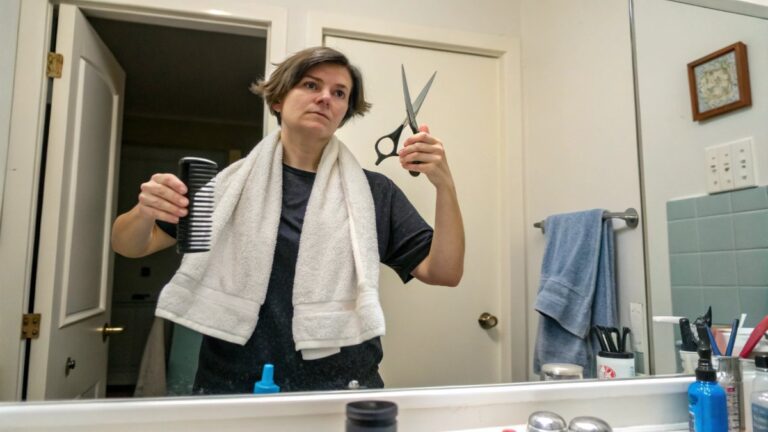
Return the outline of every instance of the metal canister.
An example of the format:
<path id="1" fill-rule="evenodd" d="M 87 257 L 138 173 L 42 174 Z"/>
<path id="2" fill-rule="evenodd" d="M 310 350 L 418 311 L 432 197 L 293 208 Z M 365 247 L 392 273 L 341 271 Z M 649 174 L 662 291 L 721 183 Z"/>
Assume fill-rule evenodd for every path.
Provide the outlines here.
<path id="1" fill-rule="evenodd" d="M 742 428 L 744 424 L 744 405 L 742 391 L 743 387 L 741 365 L 739 357 L 735 356 L 721 356 L 718 360 L 718 374 L 717 372 L 718 383 L 725 391 L 727 400 L 728 422 L 728 432 L 739 432 Z"/>
<path id="2" fill-rule="evenodd" d="M 567 424 L 563 418 L 554 412 L 546 411 L 538 411 L 531 414 L 528 419 L 527 430 L 530 432 L 567 432 Z"/>

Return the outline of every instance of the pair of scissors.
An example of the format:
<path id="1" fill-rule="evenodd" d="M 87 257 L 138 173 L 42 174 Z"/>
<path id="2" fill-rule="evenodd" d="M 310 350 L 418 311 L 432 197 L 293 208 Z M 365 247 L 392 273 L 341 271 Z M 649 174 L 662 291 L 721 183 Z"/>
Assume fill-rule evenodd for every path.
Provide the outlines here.
<path id="1" fill-rule="evenodd" d="M 405 126 L 408 125 L 411 130 L 414 134 L 419 132 L 415 116 L 419 111 L 423 103 L 436 75 L 436 70 L 432 75 L 428 82 L 422 89 L 414 102 L 412 104 L 410 97 L 404 68 L 401 64 L 402 82 L 407 115 L 405 120 L 391 133 L 383 136 L 376 141 L 375 145 L 375 149 L 377 153 L 377 160 L 375 164 L 378 165 L 385 159 L 392 156 L 397 156 L 397 149 L 400 137 Z M 392 150 L 388 153 L 382 153 L 379 147 L 380 143 L 389 139 L 392 143 Z M 414 178 L 421 173 L 414 171 L 409 171 Z"/>

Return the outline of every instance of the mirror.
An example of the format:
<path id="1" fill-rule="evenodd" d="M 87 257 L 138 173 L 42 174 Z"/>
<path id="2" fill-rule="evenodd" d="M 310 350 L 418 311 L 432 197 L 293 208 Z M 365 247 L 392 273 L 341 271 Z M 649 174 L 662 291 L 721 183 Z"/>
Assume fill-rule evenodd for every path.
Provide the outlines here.
<path id="1" fill-rule="evenodd" d="M 278 43 L 265 38 L 268 29 L 244 30 L 237 20 L 214 26 L 209 22 L 186 27 L 177 20 L 121 20 L 95 7 L 83 13 L 66 2 L 59 4 L 56 24 L 57 48 L 74 51 L 66 56 L 62 67 L 82 67 L 81 74 L 96 81 L 114 79 L 96 90 L 109 92 L 101 100 L 120 100 L 121 74 L 126 82 L 122 115 L 107 103 L 74 120 L 68 103 L 81 94 L 66 89 L 80 83 L 78 72 L 64 73 L 60 81 L 53 81 L 50 99 L 51 128 L 45 167 L 46 180 L 40 212 L 41 235 L 37 255 L 35 304 L 45 304 L 53 313 L 41 318 L 40 340 L 30 342 L 29 370 L 37 370 L 25 382 L 30 400 L 133 395 L 148 346 L 166 373 L 166 385 L 175 395 L 189 394 L 200 339 L 176 326 L 170 339 L 162 326 L 153 327 L 152 314 L 158 291 L 178 266 L 178 257 L 172 249 L 140 261 L 97 254 L 107 243 L 99 238 L 112 223 L 111 200 L 121 213 L 134 205 L 139 184 L 156 171 L 174 171 L 178 156 L 192 154 L 217 160 L 224 166 L 247 152 L 261 137 L 264 125 L 261 102 L 247 91 L 249 84 L 270 67 L 265 61 L 269 52 L 282 48 L 279 29 L 269 28 Z M 418 118 L 458 142 L 479 141 L 473 146 L 454 146 L 454 174 L 464 191 L 464 213 L 472 242 L 462 289 L 422 286 L 413 281 L 404 287 L 391 270 L 382 271 L 382 284 L 394 285 L 381 291 L 388 322 L 384 353 L 396 362 L 381 367 L 389 388 L 507 382 L 512 373 L 502 366 L 502 357 L 508 356 L 513 323 L 522 320 L 500 306 L 509 294 L 500 289 L 513 285 L 501 264 L 509 247 L 500 240 L 508 237 L 502 202 L 494 197 L 504 196 L 500 159 L 502 130 L 506 128 L 503 111 L 495 108 L 502 90 L 498 74 L 505 66 L 499 56 L 509 48 L 482 40 L 476 44 L 498 49 L 476 53 L 467 48 L 460 52 L 360 40 L 340 36 L 324 41 L 357 52 L 349 55 L 364 71 L 371 100 L 378 109 L 359 121 L 350 122 L 340 132 L 366 168 L 375 162 L 372 146 L 377 138 L 402 122 L 404 110 L 399 71 L 400 61 L 406 62 L 412 86 L 421 86 L 435 68 L 441 72 Z M 434 188 L 422 177 L 418 183 L 391 160 L 379 167 L 404 188 L 426 220 L 434 221 Z M 109 120 L 80 129 L 102 133 L 99 143 L 83 151 L 67 131 L 71 121 Z M 465 70 L 473 70 L 489 84 L 480 89 L 465 85 Z M 106 366 L 107 384 L 87 381 L 86 373 Z M 82 354 L 101 353 L 107 340 L 110 361 L 91 361 Z M 474 98 L 488 101 L 481 110 L 466 103 L 456 110 L 455 101 Z M 106 284 L 106 290 L 86 290 L 80 282 L 86 279 Z M 88 166 L 121 174 L 88 179 L 96 170 L 74 168 Z M 123 122 L 120 142 L 103 126 Z M 84 236 L 71 235 L 85 219 L 71 216 L 85 211 L 90 227 L 81 227 Z M 500 325 L 482 327 L 484 312 L 499 317 Z M 73 48 L 95 48 L 99 53 L 80 55 Z M 444 24 L 466 18 L 457 10 Z M 286 17 L 267 9 L 275 23 Z M 80 43 L 73 35 L 89 34 L 87 43 Z M 119 159 L 104 143 L 120 149 Z M 97 58 L 109 66 L 98 70 Z M 423 349 L 424 340 L 430 340 L 430 350 Z M 89 344 L 84 351 L 80 343 L 87 339 Z M 382 56 L 370 56 L 372 47 Z M 436 40 L 446 35 L 433 31 Z M 425 318 L 434 309 L 442 312 Z M 145 384 L 143 395 L 152 395 Z M 500 215 L 489 222 L 488 214 Z M 259 56 L 263 63 L 249 62 Z M 478 130 L 464 126 L 470 121 Z M 499 20 L 500 29 L 509 25 Z M 34 22 L 46 22 L 46 15 Z"/>
<path id="2" fill-rule="evenodd" d="M 146 149 L 152 141 L 175 142 L 184 141 L 184 145 L 178 147 L 185 151 L 190 149 L 199 151 L 201 149 L 196 147 L 200 141 L 217 141 L 208 139 L 212 136 L 220 136 L 222 129 L 208 129 L 204 132 L 190 132 L 190 128 L 185 128 L 179 117 L 156 115 L 162 121 L 164 126 L 158 127 L 154 133 L 150 133 L 148 124 L 150 116 L 145 114 L 154 107 L 146 104 L 155 104 L 155 108 L 160 105 L 177 105 L 174 109 L 187 109 L 186 118 L 205 118 L 208 114 L 194 111 L 194 104 L 178 106 L 183 98 L 193 98 L 201 95 L 197 92 L 180 92 L 175 95 L 171 94 L 162 98 L 154 99 L 141 92 L 150 91 L 151 86 L 160 84 L 164 90 L 184 90 L 185 85 L 189 86 L 193 84 L 184 84 L 187 77 L 181 77 L 185 70 L 189 70 L 189 75 L 193 75 L 192 70 L 201 71 L 208 71 L 204 73 L 214 73 L 204 67 L 212 65 L 197 65 L 194 61 L 177 69 L 179 75 L 170 77 L 174 79 L 161 81 L 150 78 L 142 80 L 134 77 L 135 73 L 129 73 L 127 77 L 127 84 L 129 92 L 126 98 L 126 106 L 125 113 L 131 120 L 131 111 L 133 111 L 133 124 L 126 123 L 124 129 L 133 139 L 132 146 L 124 141 L 122 155 L 125 160 L 132 159 L 139 161 L 133 166 L 122 166 L 121 170 L 124 175 L 133 176 L 133 183 L 120 181 L 119 189 L 125 188 L 125 191 L 118 192 L 118 212 L 131 206 L 130 200 L 120 204 L 120 196 L 135 194 L 136 184 L 140 179 L 155 171 L 161 165 L 157 160 L 147 163 L 146 159 L 150 156 Z M 123 302 L 123 309 L 113 309 L 111 323 L 113 327 L 123 325 L 118 321 L 129 322 L 137 322 L 129 328 L 140 335 L 125 344 L 109 343 L 115 346 L 112 353 L 113 359 L 112 363 L 115 374 L 113 378 L 114 386 L 112 396 L 131 396 L 134 390 L 133 385 L 136 381 L 138 372 L 136 368 L 144 351 L 151 324 L 152 299 L 157 295 L 158 284 L 162 284 L 162 279 L 167 279 L 168 275 L 168 268 L 172 273 L 174 265 L 179 260 L 172 251 L 168 251 L 163 255 L 156 255 L 148 261 L 125 260 L 118 258 L 114 264 L 116 272 L 121 271 L 125 272 L 125 276 L 117 277 L 113 283 L 115 290 L 113 298 L 113 307 L 118 302 Z M 635 23 L 637 30 L 637 37 L 642 39 L 638 39 L 638 70 L 640 82 L 640 98 L 642 117 L 641 129 L 643 133 L 644 179 L 646 188 L 655 187 L 649 180 L 657 178 L 654 173 L 655 168 L 652 163 L 654 149 L 662 149 L 664 144 L 668 145 L 672 139 L 670 135 L 656 141 L 657 145 L 653 144 L 655 124 L 660 121 L 650 114 L 657 108 L 653 104 L 655 87 L 653 83 L 655 73 L 653 67 L 655 63 L 654 56 L 661 52 L 664 45 L 652 39 L 648 41 L 645 37 L 651 37 L 650 30 L 656 27 L 655 21 L 661 19 L 666 19 L 666 11 L 657 12 L 654 8 L 674 7 L 679 8 L 695 8 L 713 14 L 723 14 L 736 17 L 738 16 L 712 10 L 699 8 L 694 6 L 675 3 L 665 0 L 647 1 L 650 5 L 646 6 L 644 1 L 642 5 L 636 5 Z M 516 332 L 511 336 L 502 332 L 498 329 L 487 331 L 479 326 L 477 320 L 485 312 L 494 312 L 493 308 L 498 307 L 498 303 L 521 303 L 520 308 L 526 313 L 531 313 L 523 303 L 509 293 L 502 293 L 499 297 L 478 306 L 487 306 L 488 310 L 482 309 L 474 310 L 474 308 L 466 307 L 461 297 L 451 297 L 455 294 L 442 288 L 418 287 L 418 294 L 412 294 L 413 282 L 404 287 L 397 287 L 390 291 L 391 300 L 384 301 L 390 301 L 392 305 L 402 304 L 403 295 L 417 295 L 420 304 L 427 304 L 432 299 L 442 296 L 450 297 L 453 302 L 441 310 L 442 315 L 449 314 L 454 321 L 461 321 L 465 327 L 473 336 L 461 340 L 472 340 L 480 344 L 488 344 L 492 346 L 498 346 L 502 341 L 510 345 L 513 341 L 520 344 L 513 347 L 517 351 L 529 351 L 530 348 L 525 346 L 526 322 L 524 318 L 514 317 L 507 310 L 506 314 L 510 321 L 515 320 L 515 327 L 503 322 L 499 326 L 508 326 L 508 333 Z M 472 137 L 462 134 L 472 134 L 472 129 L 466 127 L 468 116 L 477 115 L 473 110 L 464 110 L 454 109 L 452 113 L 446 113 L 444 117 L 435 118 L 436 113 L 430 113 L 430 103 L 433 109 L 439 107 L 456 107 L 456 96 L 449 89 L 448 83 L 457 83 L 454 87 L 467 87 L 462 84 L 466 78 L 461 70 L 453 70 L 446 64 L 448 60 L 440 56 L 450 54 L 446 52 L 438 55 L 425 65 L 409 67 L 409 82 L 413 73 L 414 78 L 412 86 L 417 87 L 425 80 L 434 69 L 438 69 L 439 73 L 435 86 L 430 95 L 424 110 L 419 116 L 420 120 L 427 122 L 433 121 L 438 122 L 442 120 L 446 131 L 451 126 L 456 129 L 444 136 L 450 136 L 457 141 L 472 142 Z M 503 11 L 480 12 L 470 5 L 457 6 L 456 10 L 451 12 L 450 17 L 446 17 L 441 21 L 436 21 L 436 27 L 453 27 L 470 31 L 479 31 L 518 36 L 522 32 L 514 22 L 526 18 L 525 11 L 517 10 L 518 3 L 512 2 L 499 2 L 505 5 L 499 7 Z M 249 140 L 251 136 L 260 136 L 263 127 L 261 105 L 257 99 L 245 94 L 239 100 L 239 106 L 246 106 L 250 108 L 230 113 L 234 118 L 230 119 L 228 125 L 224 130 L 231 134 L 226 140 L 237 143 L 236 145 L 206 150 L 213 152 L 208 155 L 212 158 L 221 160 L 223 165 L 234 159 L 248 151 L 249 147 L 254 141 Z M 373 68 L 369 68 L 364 71 L 366 75 L 366 79 L 369 84 L 375 82 L 381 85 L 375 89 L 371 88 L 371 95 L 381 99 L 376 100 L 377 107 L 381 107 L 382 111 L 376 111 L 364 119 L 378 125 L 375 129 L 373 140 L 367 138 L 366 142 L 372 141 L 380 135 L 388 131 L 400 121 L 402 116 L 400 106 L 402 99 L 399 95 L 397 67 L 394 74 L 388 73 L 384 70 L 378 72 Z M 529 372 L 524 370 L 519 376 L 506 370 L 502 371 L 501 362 L 492 363 L 492 368 L 474 368 L 478 369 L 487 369 L 492 371 L 494 375 L 477 379 L 473 376 L 469 376 L 469 372 L 465 377 L 462 373 L 448 372 L 443 371 L 456 371 L 456 364 L 470 364 L 470 362 L 457 360 L 458 357 L 450 356 L 444 356 L 435 360 L 432 368 L 415 367 L 411 376 L 405 375 L 402 381 L 395 381 L 391 387 L 409 387 L 429 385 L 435 385 L 423 380 L 419 374 L 426 369 L 433 369 L 438 374 L 442 374 L 448 379 L 443 384 L 487 384 L 495 382 L 509 381 L 513 379 L 520 380 Z M 199 343 L 193 334 L 186 333 L 183 329 L 177 328 L 173 330 L 174 334 L 173 340 L 186 342 L 175 347 L 170 345 L 163 348 L 170 358 L 175 354 L 180 357 L 175 357 L 179 361 L 175 363 L 176 367 L 173 371 L 169 369 L 166 379 L 180 385 L 174 394 L 185 394 L 189 388 L 189 381 L 193 370 L 194 361 L 188 361 L 195 358 L 195 344 Z M 658 230 L 665 228 L 666 201 L 672 198 L 688 196 L 696 192 L 683 192 L 673 197 L 665 197 L 655 204 L 650 200 L 659 198 L 657 196 L 647 192 L 647 226 L 649 230 L 648 237 L 649 247 L 666 246 L 666 232 Z M 492 175 L 494 180 L 505 178 L 499 173 L 485 168 L 497 165 L 484 160 L 473 159 L 472 149 L 468 146 L 462 149 L 457 146 L 448 153 L 448 157 L 458 162 L 451 168 L 456 170 L 456 175 L 460 175 L 464 178 L 479 177 L 479 173 L 485 175 Z M 666 252 L 653 249 L 648 255 L 653 260 L 649 264 L 651 278 L 649 283 L 652 288 L 651 298 L 653 302 L 651 308 L 654 314 L 667 313 L 673 313 L 671 306 L 666 309 L 663 303 L 657 304 L 658 299 L 662 299 L 666 296 L 672 298 L 668 288 L 666 294 L 663 287 L 669 287 L 669 269 L 665 277 L 663 260 L 660 265 L 657 258 Z M 133 32 L 144 24 L 132 23 L 111 23 L 108 18 L 95 16 L 90 17 L 93 25 L 99 33 L 101 33 L 104 39 L 111 39 L 106 42 L 114 47 L 115 55 L 123 58 L 127 66 L 131 61 L 125 54 L 121 54 L 119 45 L 124 36 L 119 36 L 118 27 L 131 28 Z M 500 231 L 483 234 L 479 233 L 468 234 L 473 240 L 467 251 L 469 255 L 478 257 L 483 249 L 491 249 L 499 253 L 505 253 L 504 249 L 509 246 L 500 244 L 499 238 L 520 238 L 521 244 L 523 236 L 511 236 L 508 231 Z M 417 319 L 409 320 L 406 313 L 402 319 L 392 319 L 387 311 L 392 327 L 392 334 L 406 334 L 421 326 L 421 330 L 428 330 L 437 334 L 441 332 L 446 333 L 445 329 L 428 320 L 424 320 L 419 314 L 413 314 Z M 664 327 L 653 326 L 653 339 L 658 353 L 655 359 L 657 372 L 675 372 L 674 367 L 665 369 L 662 364 L 674 365 L 674 352 L 671 360 L 664 360 L 662 354 L 665 350 L 664 346 L 673 346 L 671 330 Z M 478 213 L 475 217 L 479 218 L 483 216 L 483 212 L 497 214 L 502 211 L 499 207 L 504 207 L 496 200 L 484 200 L 482 194 L 476 191 L 484 189 L 478 188 L 464 191 L 463 196 L 469 203 L 476 203 L 472 205 L 462 204 L 467 207 L 462 209 L 466 212 L 471 208 L 475 208 Z M 410 346 L 406 344 L 402 347 L 403 353 L 399 353 L 397 349 L 391 348 L 396 344 L 385 341 L 385 358 L 409 358 L 404 356 L 408 354 L 428 355 L 430 350 L 423 350 L 424 340 L 429 340 L 431 345 L 438 343 L 431 338 L 421 337 L 415 344 Z M 712 119 L 708 125 L 713 125 L 723 121 L 726 117 L 731 118 L 742 117 L 746 114 L 754 113 L 758 103 L 757 95 L 762 88 L 757 82 L 753 82 L 753 96 L 755 100 L 753 107 L 745 110 L 726 115 L 721 119 Z M 246 66 L 248 73 L 232 81 L 241 80 L 237 88 L 245 90 L 247 86 L 258 74 L 257 69 L 262 70 L 269 65 L 254 65 L 248 64 L 238 66 Z M 430 189 L 425 185 L 419 185 L 413 193 L 427 197 L 423 210 L 419 208 L 428 219 L 434 216 L 431 209 Z M 357 40 L 341 37 L 329 38 L 334 43 L 340 44 L 351 50 L 356 50 L 363 54 L 368 47 L 359 44 Z M 153 159 L 164 159 L 167 167 L 172 167 L 181 150 L 172 148 L 154 152 L 158 156 Z M 531 215 L 524 218 L 521 210 L 523 202 L 515 203 L 521 205 L 515 210 L 521 212 L 520 216 L 516 214 L 514 220 L 519 221 L 525 220 L 525 226 L 520 230 L 526 230 L 526 235 L 530 235 L 528 231 L 533 229 L 531 224 L 547 214 L 541 214 Z M 141 34 L 147 35 L 149 31 L 172 31 L 181 34 L 186 34 L 186 38 L 194 37 L 194 32 L 188 29 L 177 28 L 151 29 L 144 28 L 145 32 Z M 518 274 L 514 279 L 510 276 L 499 276 L 499 278 L 509 278 L 502 280 L 510 282 L 507 286 L 525 286 L 525 274 Z M 691 39 L 675 32 L 680 30 L 680 24 L 675 28 L 673 19 L 670 23 L 670 35 L 666 41 L 670 43 L 679 39 Z M 681 109 L 682 115 L 660 116 L 661 120 L 672 118 L 691 123 L 687 116 L 689 112 Z M 255 44 L 260 47 L 255 50 L 259 53 L 256 57 L 264 58 L 269 50 L 263 40 Z M 418 57 L 420 48 L 407 47 L 409 51 L 397 54 L 409 58 Z M 501 130 L 504 124 L 502 119 L 492 117 L 493 124 L 485 129 L 489 130 Z M 464 281 L 475 288 L 483 285 L 483 279 L 473 280 L 471 275 L 467 273 Z M 541 251 L 534 245 L 530 251 L 526 251 L 531 261 L 540 259 Z M 341 130 L 342 134 L 354 136 L 354 126 L 364 124 L 362 120 L 359 124 L 353 123 Z M 682 65 L 701 56 L 690 51 L 690 59 L 687 58 L 689 53 L 685 53 L 686 60 L 673 60 Z M 392 107 L 399 114 L 390 118 L 382 114 L 384 107 Z M 232 41 L 245 36 L 241 35 L 228 35 L 229 39 L 224 44 L 233 49 L 236 44 Z M 468 352 L 462 355 L 471 358 L 482 358 L 474 348 L 469 348 Z M 140 49 L 136 54 L 138 64 L 147 60 L 146 52 Z M 298 42 L 302 34 L 288 36 L 294 46 L 305 46 Z M 488 120 L 488 116 L 478 115 L 477 119 L 473 118 L 472 124 L 476 125 Z M 639 272 L 643 263 L 639 262 L 624 263 L 625 266 L 630 266 Z M 667 106 L 669 102 L 656 93 L 658 98 L 655 103 L 662 107 Z M 372 142 L 370 142 L 363 151 L 363 157 L 370 159 Z M 407 176 L 399 177 L 395 181 L 400 185 L 406 185 L 411 179 Z M 490 61 L 490 65 L 481 65 L 489 73 L 493 72 L 498 65 Z M 668 343 L 662 343 L 662 332 L 670 330 L 670 335 Z M 536 196 L 536 185 L 529 185 L 527 191 L 529 195 Z M 225 109 L 220 106 L 198 106 L 219 112 Z M 687 88 L 685 78 L 682 74 L 681 91 L 684 96 Z M 756 147 L 758 142 L 758 131 L 754 125 L 761 124 L 756 121 L 750 130 L 754 130 Z M 667 180 L 680 177 L 673 174 L 665 174 L 658 178 Z M 526 260 L 522 253 L 515 253 L 516 262 Z M 735 34 L 731 36 L 724 36 L 724 39 L 729 39 L 741 40 L 741 35 Z M 50 365 L 50 370 L 59 370 L 59 365 L 63 368 L 64 363 Z M 466 348 L 465 346 L 456 346 L 452 343 L 450 349 L 457 351 Z M 176 54 L 186 55 L 194 60 L 197 54 L 180 52 Z M 469 164 L 465 166 L 458 161 L 471 161 L 479 164 L 476 166 Z M 626 17 L 626 9 L 622 9 L 621 14 L 616 17 L 610 16 L 617 19 Z M 383 85 L 389 78 L 385 76 L 395 76 L 392 84 Z M 660 123 L 661 130 L 672 130 L 666 123 Z M 382 277 L 392 277 L 390 270 L 383 270 Z M 758 55 L 759 49 L 750 51 L 750 59 Z M 495 94 L 500 90 L 491 88 L 484 90 L 491 94 Z M 534 242 L 541 242 L 542 238 L 537 230 Z M 349 55 L 353 62 L 361 63 L 356 56 Z M 702 55 L 719 48 L 713 46 L 711 50 L 704 49 Z M 109 336 L 115 341 L 121 336 L 126 336 L 127 334 Z M 459 371 L 469 371 L 472 367 L 459 367 Z M 686 164 L 691 160 L 698 160 L 698 156 L 685 159 Z M 256 39 L 265 37 L 261 35 L 251 35 L 247 36 Z M 682 23 L 685 18 L 685 12 L 680 12 L 683 16 L 678 18 Z M 529 277 L 534 278 L 539 275 L 534 270 Z M 475 275 L 483 272 L 476 270 L 481 267 L 474 266 Z M 482 257 L 479 266 L 489 261 Z M 419 25 L 418 20 L 414 18 L 411 25 Z M 519 266 L 520 273 L 524 273 L 524 265 Z M 510 30 L 509 17 L 514 17 Z M 733 24 L 733 28 L 740 29 L 740 24 Z M 122 365 L 126 367 L 121 372 L 117 367 Z M 485 60 L 492 57 L 474 56 Z M 751 70 L 752 75 L 757 76 L 757 70 Z M 463 59 L 459 61 L 473 61 L 478 59 Z M 626 77 L 627 81 L 631 80 L 631 76 L 627 73 Z M 143 48 L 149 42 L 143 39 Z M 385 163 L 382 169 L 391 169 Z M 135 85 L 142 85 L 150 87 L 134 87 L 130 90 Z M 474 239 L 484 238 L 485 243 Z M 493 248 L 486 247 L 487 244 L 494 244 Z M 501 273 L 500 269 L 496 268 L 491 270 Z M 523 287 L 518 294 L 523 297 Z M 745 19 L 758 20 L 755 18 L 740 17 Z M 686 107 L 685 103 L 680 101 L 681 107 Z M 689 171 L 693 172 L 697 168 L 691 167 Z M 182 60 L 173 60 L 178 65 Z M 488 157 L 494 158 L 498 155 L 492 154 Z M 154 62 L 159 62 L 164 59 L 155 59 Z M 761 151 L 757 150 L 756 155 L 761 155 Z M 118 35 L 110 36 L 110 31 Z M 149 69 L 153 65 L 143 65 Z M 765 137 L 765 130 L 763 130 L 761 135 Z M 157 77 L 158 72 L 154 71 L 154 76 Z M 494 260 L 499 260 L 498 256 L 494 256 Z M 549 11 L 554 15 L 559 12 Z M 617 208 L 612 210 L 623 210 L 623 208 Z M 729 138 L 722 136 L 723 141 Z M 412 366 L 405 361 L 407 367 Z M 518 364 L 512 367 L 520 368 Z M 382 76 L 375 75 L 381 72 Z M 234 133 L 236 128 L 239 134 Z M 510 134 L 517 133 L 511 130 Z M 136 96 L 133 100 L 131 94 Z M 526 4 L 525 0 L 520 4 Z M 689 99 L 683 98 L 683 102 Z M 583 108 L 583 102 L 579 107 Z M 461 136 L 461 140 L 455 138 Z M 656 158 L 664 158 L 657 155 Z M 496 190 L 495 196 L 499 196 Z M 669 65 L 674 63 L 670 60 Z M 472 226 L 482 225 L 479 223 Z M 239 98 L 242 96 L 231 96 Z M 722 46 L 728 45 L 725 42 Z M 496 357 L 503 357 L 502 354 Z M 391 19 L 401 19 L 397 17 Z M 712 27 L 722 27 L 717 25 Z M 146 105 L 141 106 L 141 102 Z M 127 324 L 125 329 L 129 329 Z M 397 66 L 398 62 L 393 64 Z M 509 251 L 505 252 L 510 255 Z M 447 86 L 442 88 L 439 86 Z M 649 146 L 646 150 L 645 146 Z M 158 270 L 162 268 L 166 270 Z M 76 366 L 74 370 L 78 370 Z"/>
<path id="3" fill-rule="evenodd" d="M 646 212 L 648 272 L 653 316 L 687 316 L 692 321 L 712 305 L 713 324 L 728 327 L 742 312 L 747 314 L 746 327 L 754 327 L 768 312 L 768 252 L 766 191 L 768 159 L 768 104 L 765 99 L 768 87 L 764 78 L 768 72 L 768 19 L 728 12 L 682 3 L 658 0 L 635 1 L 637 66 Z M 686 65 L 737 42 L 747 46 L 752 105 L 698 121 L 693 120 Z M 680 340 L 678 327 L 672 324 L 656 322 L 652 325 L 656 373 L 673 373 L 679 371 L 676 342 Z M 748 171 L 752 177 L 746 180 L 759 187 L 708 194 L 715 181 L 724 189 L 728 188 L 728 173 L 721 169 L 722 176 L 712 175 L 706 148 L 730 144 L 735 160 L 732 173 L 738 183 Z M 751 149 L 751 161 L 756 171 L 741 167 L 739 148 Z M 720 149 L 715 166 L 725 157 Z"/>

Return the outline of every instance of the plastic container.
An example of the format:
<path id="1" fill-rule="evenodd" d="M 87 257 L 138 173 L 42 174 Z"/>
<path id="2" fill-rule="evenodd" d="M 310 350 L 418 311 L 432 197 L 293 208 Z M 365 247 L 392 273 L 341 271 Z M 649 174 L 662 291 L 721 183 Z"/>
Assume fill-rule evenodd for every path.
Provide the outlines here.
<path id="1" fill-rule="evenodd" d="M 726 394 L 728 417 L 728 432 L 740 432 L 744 423 L 744 410 L 742 376 L 740 358 L 733 356 L 722 356 L 718 358 L 718 371 L 717 376 L 718 384 L 722 387 Z"/>
<path id="2" fill-rule="evenodd" d="M 717 374 L 711 364 L 711 349 L 702 347 L 699 351 L 699 363 L 696 369 L 696 381 L 689 386 L 688 392 L 689 430 L 693 432 L 724 432 L 728 430 L 728 418 L 726 394 L 722 387 L 717 382 Z"/>
<path id="3" fill-rule="evenodd" d="M 755 376 L 752 385 L 750 400 L 751 410 L 751 430 L 755 432 L 768 432 L 768 356 L 760 355 L 755 358 Z"/>
<path id="4" fill-rule="evenodd" d="M 540 374 L 542 381 L 573 380 L 578 380 L 583 379 L 583 367 L 579 365 L 564 363 L 547 363 L 542 365 Z"/>
<path id="5" fill-rule="evenodd" d="M 610 352 L 600 351 L 596 358 L 597 375 L 598 379 L 609 379 L 628 378 L 635 377 L 635 360 L 634 353 L 628 352 Z"/>

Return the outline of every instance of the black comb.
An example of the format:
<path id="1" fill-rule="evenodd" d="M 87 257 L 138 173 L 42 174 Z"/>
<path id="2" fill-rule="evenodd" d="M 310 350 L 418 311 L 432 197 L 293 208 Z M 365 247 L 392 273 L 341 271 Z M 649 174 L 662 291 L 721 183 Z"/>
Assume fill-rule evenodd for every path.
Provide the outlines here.
<path id="1" fill-rule="evenodd" d="M 214 202 L 214 184 L 212 180 L 217 173 L 217 163 L 206 159 L 195 157 L 185 157 L 179 160 L 179 178 L 186 185 L 188 190 L 186 196 L 189 200 L 188 214 L 180 218 L 177 227 L 177 253 L 207 252 L 210 248 L 213 210 Z"/>

